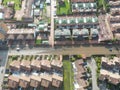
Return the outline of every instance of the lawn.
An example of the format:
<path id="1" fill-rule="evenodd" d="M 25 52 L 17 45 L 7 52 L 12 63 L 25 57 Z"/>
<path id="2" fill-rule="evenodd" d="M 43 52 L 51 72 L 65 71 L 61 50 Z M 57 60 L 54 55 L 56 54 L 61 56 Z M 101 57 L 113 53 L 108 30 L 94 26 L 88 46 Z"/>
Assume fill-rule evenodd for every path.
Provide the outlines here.
<path id="1" fill-rule="evenodd" d="M 70 5 L 71 7 L 70 2 L 71 1 L 65 0 L 63 1 L 66 3 L 59 5 L 57 2 L 57 15 L 67 15 L 72 13 L 71 9 Z M 58 0 L 58 1 L 59 1 L 60 0 Z"/>
<path id="2" fill-rule="evenodd" d="M 14 1 L 15 4 L 14 7 L 15 10 L 20 10 L 21 8 L 21 3 L 22 5 L 21 0 L 3 0 L 3 5 L 7 6 L 7 3 L 11 1 Z"/>
<path id="3" fill-rule="evenodd" d="M 107 12 L 109 9 L 109 5 L 107 1 L 105 0 L 99 0 L 97 1 L 98 5 L 98 9 L 102 9 L 101 8 Z"/>
<path id="4" fill-rule="evenodd" d="M 37 39 L 35 42 L 37 46 L 38 45 L 42 43 L 42 40 L 41 39 Z"/>
<path id="5" fill-rule="evenodd" d="M 71 62 L 66 60 L 67 61 L 63 61 L 64 75 L 63 73 L 64 77 L 64 90 L 74 90 L 73 84 L 74 78 L 73 80 L 74 76 L 73 78 L 74 75 L 72 71 L 72 66 Z"/>

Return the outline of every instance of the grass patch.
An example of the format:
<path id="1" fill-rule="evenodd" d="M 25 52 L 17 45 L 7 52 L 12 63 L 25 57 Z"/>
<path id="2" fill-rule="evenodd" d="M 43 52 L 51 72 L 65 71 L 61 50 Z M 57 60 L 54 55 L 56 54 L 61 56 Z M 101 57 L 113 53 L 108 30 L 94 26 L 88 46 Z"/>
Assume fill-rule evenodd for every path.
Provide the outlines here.
<path id="1" fill-rule="evenodd" d="M 12 1 L 16 4 L 14 4 L 14 9 L 16 10 L 20 10 L 21 8 L 21 3 L 22 5 L 21 0 L 3 0 L 3 5 L 8 6 L 7 4 L 9 4 L 7 3 Z"/>
<path id="2" fill-rule="evenodd" d="M 98 10 L 101 9 L 105 11 L 106 12 L 110 11 L 109 10 L 109 6 L 110 7 L 107 1 L 105 0 L 97 0 L 97 6 Z"/>
<path id="3" fill-rule="evenodd" d="M 35 42 L 36 45 L 38 45 L 42 43 L 42 40 L 41 39 L 37 39 Z"/>
<path id="4" fill-rule="evenodd" d="M 72 67 L 71 62 L 66 60 L 67 61 L 63 61 L 64 75 L 63 73 L 64 77 L 64 90 L 74 90 L 73 84 L 74 78 L 73 79 L 74 74 L 72 70 Z"/>
<path id="5" fill-rule="evenodd" d="M 68 14 L 72 14 L 72 11 L 71 11 L 71 5 L 70 5 L 70 1 L 67 0 L 64 0 L 64 4 L 59 5 L 59 3 L 57 2 L 57 15 L 68 15 Z M 58 0 L 59 1 L 59 0 Z"/>

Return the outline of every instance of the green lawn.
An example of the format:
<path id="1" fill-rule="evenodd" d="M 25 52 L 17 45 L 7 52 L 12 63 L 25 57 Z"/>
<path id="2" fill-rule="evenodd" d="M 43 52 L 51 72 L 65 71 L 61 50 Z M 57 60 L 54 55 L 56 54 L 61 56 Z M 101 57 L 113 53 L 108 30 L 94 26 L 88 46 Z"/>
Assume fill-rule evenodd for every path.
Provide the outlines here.
<path id="1" fill-rule="evenodd" d="M 22 5 L 21 0 L 3 0 L 3 5 L 7 6 L 7 3 L 10 1 L 14 1 L 15 4 L 14 7 L 15 10 L 20 10 L 21 8 L 21 3 Z"/>
<path id="2" fill-rule="evenodd" d="M 107 12 L 108 12 L 109 9 L 109 5 L 107 1 L 105 0 L 99 0 L 97 1 L 98 5 L 98 9 L 102 9 L 101 8 Z"/>
<path id="3" fill-rule="evenodd" d="M 72 13 L 71 9 L 70 5 L 71 7 L 70 2 L 70 0 L 68 3 L 68 0 L 64 0 L 65 4 L 63 5 L 64 4 L 60 5 L 58 3 L 57 8 L 57 15 L 67 15 Z M 60 0 L 58 0 L 58 1 L 59 1 Z"/>
<path id="4" fill-rule="evenodd" d="M 64 75 L 63 73 L 64 77 L 64 90 L 74 90 L 73 83 L 74 79 L 73 75 L 74 75 L 72 71 L 72 67 L 71 62 L 66 60 L 67 61 L 63 61 Z"/>
<path id="5" fill-rule="evenodd" d="M 38 45 L 42 43 L 42 40 L 38 39 L 34 42 Z"/>

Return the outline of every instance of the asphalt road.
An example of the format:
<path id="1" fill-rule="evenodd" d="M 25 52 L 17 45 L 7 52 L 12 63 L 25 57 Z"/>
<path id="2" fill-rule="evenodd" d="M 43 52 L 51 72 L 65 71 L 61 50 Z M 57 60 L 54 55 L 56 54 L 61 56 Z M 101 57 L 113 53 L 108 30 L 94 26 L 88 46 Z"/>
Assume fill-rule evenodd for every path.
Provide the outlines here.
<path id="1" fill-rule="evenodd" d="M 117 51 L 115 47 L 111 47 L 99 46 L 80 46 L 78 47 L 64 47 L 53 49 L 55 48 L 37 48 L 27 49 L 29 48 L 25 49 L 21 49 L 20 51 L 16 51 L 16 49 L 10 49 L 8 54 L 11 55 L 20 55 L 18 54 L 23 55 L 21 54 L 26 55 L 31 55 L 34 54 L 32 55 L 38 54 L 36 55 L 43 54 L 54 54 L 61 55 L 59 54 L 63 55 L 67 55 L 80 54 L 85 54 L 87 56 L 95 55 L 96 54 L 103 54 L 107 55 L 112 54 L 120 54 L 120 49 L 118 52 L 118 49 Z M 112 50 L 113 51 L 110 51 L 110 47 Z"/>
<path id="2" fill-rule="evenodd" d="M 3 79 L 5 70 L 6 62 L 7 62 L 8 50 L 0 50 L 0 60 L 1 58 L 0 65 L 0 87 L 1 86 Z M 0 90 L 2 90 L 1 87 L 0 88 Z"/>

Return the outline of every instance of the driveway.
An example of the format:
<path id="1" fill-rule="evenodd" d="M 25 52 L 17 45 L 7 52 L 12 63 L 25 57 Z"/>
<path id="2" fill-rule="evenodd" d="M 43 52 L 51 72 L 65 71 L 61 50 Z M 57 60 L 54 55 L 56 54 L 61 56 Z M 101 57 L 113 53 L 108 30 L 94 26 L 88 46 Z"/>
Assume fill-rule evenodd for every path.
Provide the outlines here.
<path id="1" fill-rule="evenodd" d="M 8 51 L 6 50 L 0 50 L 0 59 L 1 57 L 0 66 L 0 90 L 2 90 L 1 86 L 3 81 L 4 76 L 5 68 L 7 61 Z"/>
<path id="2" fill-rule="evenodd" d="M 91 69 L 92 75 L 92 90 L 100 90 L 97 85 L 97 83 L 96 70 L 97 68 L 96 63 L 94 59 L 95 58 L 91 58 L 91 59 L 92 60 L 88 61 L 88 65 Z"/>

